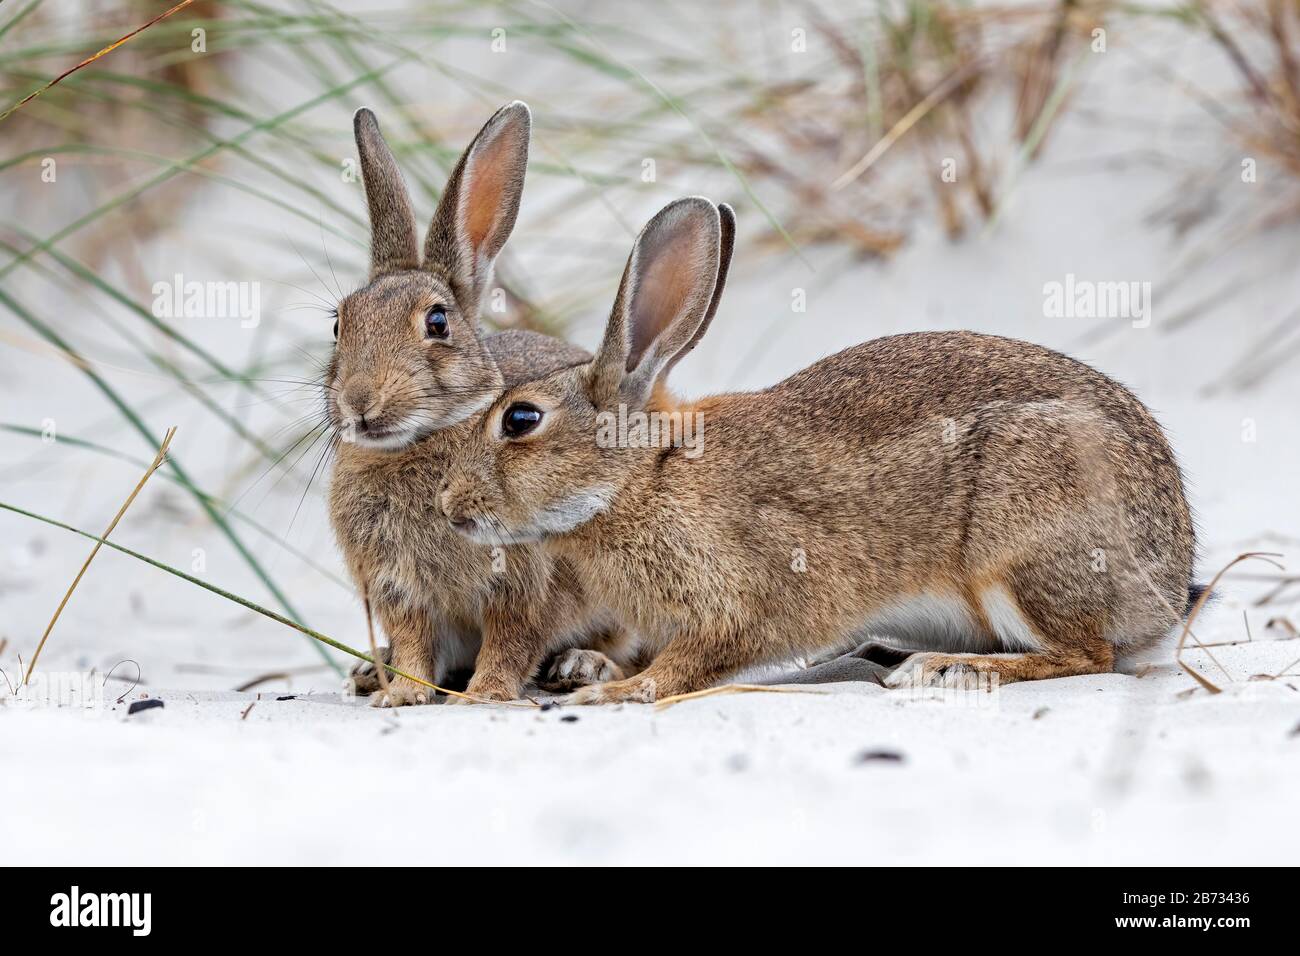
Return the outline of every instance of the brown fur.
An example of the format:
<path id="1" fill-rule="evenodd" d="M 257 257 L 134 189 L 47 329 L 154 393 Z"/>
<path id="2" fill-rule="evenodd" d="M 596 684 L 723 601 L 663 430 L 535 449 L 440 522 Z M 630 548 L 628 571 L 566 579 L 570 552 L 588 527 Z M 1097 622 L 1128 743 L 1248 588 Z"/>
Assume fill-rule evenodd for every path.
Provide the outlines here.
<path id="1" fill-rule="evenodd" d="M 553 555 L 572 562 L 584 587 L 660 650 L 648 668 L 634 677 L 578 691 L 578 702 L 644 700 L 703 689 L 744 668 L 841 645 L 909 598 L 936 594 L 965 615 L 965 630 L 932 634 L 934 653 L 913 655 L 894 680 L 935 681 L 955 671 L 983 671 L 1013 681 L 1111 670 L 1116 649 L 1153 643 L 1178 621 L 1186 605 L 1194 550 L 1193 529 L 1178 467 L 1158 424 L 1131 392 L 1094 369 L 1038 345 L 968 332 L 915 333 L 878 339 L 836 353 L 769 389 L 678 403 L 662 386 L 662 372 L 677 357 L 672 343 L 695 342 L 713 310 L 700 305 L 700 294 L 721 287 L 726 258 L 683 253 L 720 240 L 725 222 L 690 199 L 647 225 L 630 260 L 603 345 L 593 362 L 511 388 L 488 411 L 450 470 L 443 510 L 491 513 L 504 531 L 541 540 Z M 704 453 L 692 460 L 681 448 L 599 447 L 597 415 L 621 404 L 637 409 L 701 412 L 705 423 Z M 691 261 L 695 285 L 667 324 L 635 301 L 646 250 L 665 248 Z M 501 412 L 521 401 L 544 411 L 537 430 L 514 440 L 500 437 Z M 605 504 L 573 527 L 557 528 L 556 506 L 580 500 Z M 645 335 L 627 328 L 640 314 L 660 323 Z M 1013 626 L 998 632 L 989 608 Z"/>
<path id="2" fill-rule="evenodd" d="M 569 646 L 582 634 L 608 629 L 589 611 L 581 588 L 567 563 L 533 546 L 490 548 L 469 543 L 447 527 L 436 496 L 450 455 L 477 428 L 476 414 L 505 387 L 589 360 L 585 351 L 536 333 L 509 330 L 484 339 L 479 332 L 479 310 L 494 260 L 514 224 L 526 166 L 529 123 L 527 108 L 517 102 L 495 114 L 454 169 L 429 230 L 423 262 L 417 267 L 416 230 L 402 179 L 371 113 L 360 110 L 355 122 L 374 240 L 371 282 L 339 304 L 338 343 L 325 377 L 328 411 L 340 438 L 330 491 L 331 522 L 353 578 L 366 591 L 389 641 L 392 666 L 437 684 L 447 671 L 478 656 L 469 694 L 492 699 L 516 698 L 548 650 Z M 428 701 L 425 687 L 398 676 L 373 702 L 393 706 Z M 442 340 L 426 334 L 425 317 L 433 306 L 444 307 L 450 333 Z"/>

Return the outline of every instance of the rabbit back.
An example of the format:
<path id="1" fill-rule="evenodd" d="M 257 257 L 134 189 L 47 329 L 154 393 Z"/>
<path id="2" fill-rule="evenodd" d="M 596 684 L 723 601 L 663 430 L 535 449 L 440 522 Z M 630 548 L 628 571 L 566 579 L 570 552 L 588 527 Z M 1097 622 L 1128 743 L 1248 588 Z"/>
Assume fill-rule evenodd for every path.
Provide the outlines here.
<path id="1" fill-rule="evenodd" d="M 762 393 L 707 399 L 695 406 L 707 430 L 700 468 L 687 460 L 661 476 L 667 487 L 691 488 L 696 482 L 736 488 L 768 522 L 743 518 L 718 531 L 734 540 L 767 530 L 766 540 L 748 543 L 758 554 L 794 551 L 828 563 L 815 588 L 874 593 L 883 597 L 854 630 L 909 616 L 936 630 L 997 637 L 984 650 L 1010 649 L 1048 625 L 1024 621 L 1024 604 L 1038 605 L 1058 629 L 1062 621 L 1097 620 L 1112 644 L 1145 644 L 1164 633 L 1186 606 L 1195 548 L 1192 522 L 1179 469 L 1160 426 L 1130 390 L 1083 363 L 1031 343 L 966 332 L 911 333 L 874 340 L 830 356 Z M 861 594 L 837 593 L 829 603 L 862 609 Z M 809 588 L 809 607 L 827 603 Z M 798 540 L 805 537 L 820 557 L 816 558 Z"/>

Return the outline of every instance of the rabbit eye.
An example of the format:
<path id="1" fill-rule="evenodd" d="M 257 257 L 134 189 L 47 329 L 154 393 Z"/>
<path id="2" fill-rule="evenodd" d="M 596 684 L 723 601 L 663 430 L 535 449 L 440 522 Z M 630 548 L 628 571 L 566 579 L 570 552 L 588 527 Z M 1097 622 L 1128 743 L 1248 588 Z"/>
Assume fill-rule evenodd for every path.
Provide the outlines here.
<path id="1" fill-rule="evenodd" d="M 428 312 L 425 319 L 425 325 L 426 335 L 431 338 L 444 339 L 448 337 L 449 327 L 445 307 L 441 305 L 435 305 Z"/>
<path id="2" fill-rule="evenodd" d="M 521 437 L 535 429 L 543 417 L 543 413 L 534 406 L 522 403 L 516 403 L 507 408 L 503 415 L 501 425 L 503 434 L 508 437 L 513 438 Z"/>
<path id="3" fill-rule="evenodd" d="M 339 326 L 339 322 L 337 318 L 336 319 L 333 326 L 333 335 L 336 342 L 338 338 Z"/>

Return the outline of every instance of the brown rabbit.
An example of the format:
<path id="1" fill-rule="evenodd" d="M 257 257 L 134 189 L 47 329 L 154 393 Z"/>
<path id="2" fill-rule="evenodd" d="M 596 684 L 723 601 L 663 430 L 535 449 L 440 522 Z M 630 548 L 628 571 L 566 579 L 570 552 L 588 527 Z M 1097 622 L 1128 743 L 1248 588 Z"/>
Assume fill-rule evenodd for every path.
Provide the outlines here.
<path id="1" fill-rule="evenodd" d="M 986 672 L 1011 681 L 1111 671 L 1117 649 L 1156 642 L 1187 608 L 1195 542 L 1180 472 L 1159 426 L 1132 393 L 1092 368 L 1034 344 L 967 332 L 914 333 L 878 339 L 844 350 L 765 390 L 679 402 L 662 387 L 665 373 L 702 335 L 717 304 L 729 258 L 731 212 L 693 197 L 665 207 L 642 231 L 630 256 L 602 344 L 593 361 L 510 388 L 490 408 L 451 468 L 441 504 L 458 528 L 473 530 L 484 520 L 515 541 L 543 541 L 554 556 L 570 560 L 594 599 L 623 616 L 658 653 L 640 675 L 576 691 L 575 702 L 642 701 L 704 689 L 741 669 L 852 642 L 867 633 L 888 634 L 930 651 L 913 655 L 889 678 L 892 685 Z M 702 445 L 651 439 L 638 412 L 661 425 L 691 419 Z"/>
<path id="2" fill-rule="evenodd" d="M 488 535 L 492 549 L 471 544 L 448 527 L 436 500 L 447 460 L 477 426 L 476 416 L 506 385 L 590 360 L 586 352 L 537 333 L 513 331 L 482 338 L 477 320 L 493 264 L 515 223 L 527 162 L 531 114 L 518 101 L 501 109 L 483 127 L 453 170 L 430 227 L 421 260 L 412 208 L 400 173 L 370 110 L 358 110 L 354 123 L 372 228 L 372 261 L 369 283 L 339 303 L 335 350 L 323 380 L 329 417 L 339 439 L 330 492 L 331 522 L 353 578 L 367 594 L 390 641 L 391 665 L 432 683 L 478 657 L 467 692 L 483 698 L 514 699 L 546 653 L 597 627 L 571 569 L 534 546 L 509 547 Z M 619 674 L 617 667 L 597 652 L 577 651 L 556 663 L 562 686 Z M 385 707 L 429 701 L 425 687 L 397 676 L 371 701 Z"/>

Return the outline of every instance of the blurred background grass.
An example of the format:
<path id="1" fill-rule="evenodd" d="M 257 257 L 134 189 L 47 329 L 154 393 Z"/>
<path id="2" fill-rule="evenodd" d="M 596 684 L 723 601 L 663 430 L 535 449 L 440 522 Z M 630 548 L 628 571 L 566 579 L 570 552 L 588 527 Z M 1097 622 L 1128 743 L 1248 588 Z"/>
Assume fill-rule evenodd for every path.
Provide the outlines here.
<path id="1" fill-rule="evenodd" d="M 0 344 L 8 364 L 55 355 L 50 390 L 81 380 L 97 396 L 78 433 L 54 436 L 82 453 L 144 460 L 179 407 L 202 423 L 202 441 L 226 447 L 222 469 L 188 470 L 183 430 L 167 476 L 190 500 L 177 511 L 213 523 L 287 614 L 299 616 L 290 592 L 267 567 L 264 544 L 281 549 L 346 588 L 347 583 L 288 538 L 290 520 L 260 521 L 240 507 L 251 486 L 282 481 L 303 498 L 325 463 L 314 426 L 311 381 L 330 346 L 324 311 L 365 273 L 367 231 L 358 186 L 340 174 L 353 152 L 347 115 L 363 103 L 377 109 L 423 218 L 429 216 L 456 155 L 492 108 L 516 96 L 531 102 L 537 127 L 526 213 L 539 254 L 504 257 L 498 277 L 508 308 L 488 321 L 565 334 L 574 318 L 605 306 L 631 234 L 665 192 L 647 193 L 647 170 L 664 190 L 707 193 L 747 208 L 743 257 L 801 257 L 809 247 L 839 246 L 844 265 L 897 252 L 925 222 L 959 243 L 996 222 L 1021 173 L 1039 158 L 1081 88 L 1104 65 L 1104 44 L 1156 29 L 1192 33 L 1231 68 L 1232 83 L 1207 90 L 1153 52 L 1150 75 L 1174 96 L 1197 105 L 1226 145 L 1221 157 L 1190 162 L 1152 216 L 1190 244 L 1204 243 L 1185 268 L 1202 270 L 1226 244 L 1292 222 L 1300 210 L 1300 3 L 1289 0 L 1139 4 L 1111 2 L 723 2 L 701 9 L 675 0 L 632 14 L 595 3 L 499 2 L 330 3 L 319 0 L 197 0 L 36 97 L 1 121 Z M 170 2 L 6 0 L 0 6 L 0 109 L 7 109 L 60 73 L 168 9 Z M 252 331 L 238 334 L 155 316 L 151 287 L 179 270 L 200 278 L 267 279 L 294 297 Z M 1244 150 L 1285 173 L 1280 187 L 1224 213 L 1217 183 Z M 1300 337 L 1250 351 L 1224 373 L 1228 386 L 1282 370 L 1300 349 Z M 33 422 L 0 414 L 8 443 L 50 436 Z M 954 183 L 937 175 L 947 158 L 964 171 Z M 1173 330 L 1197 321 L 1196 303 L 1175 319 Z M 253 217 L 223 221 L 223 209 L 251 209 Z M 1199 305 L 1231 293 L 1235 276 Z M 830 54 L 800 58 L 801 44 Z M 52 159 L 57 183 L 40 178 Z"/>

